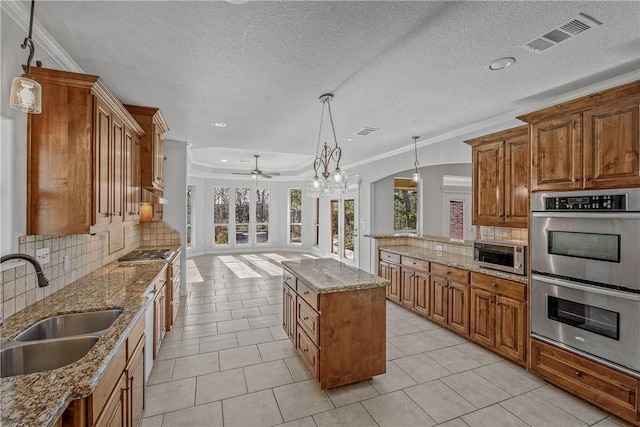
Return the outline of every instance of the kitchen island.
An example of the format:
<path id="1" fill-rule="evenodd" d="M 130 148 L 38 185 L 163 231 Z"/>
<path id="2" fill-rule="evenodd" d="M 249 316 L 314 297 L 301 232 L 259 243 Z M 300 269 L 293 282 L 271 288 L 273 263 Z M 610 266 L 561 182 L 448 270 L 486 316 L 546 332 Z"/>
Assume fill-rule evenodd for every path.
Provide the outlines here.
<path id="1" fill-rule="evenodd" d="M 322 390 L 358 382 L 386 372 L 386 289 L 389 281 L 331 259 L 306 259 L 298 261 L 284 261 L 283 290 L 283 327 L 305 363 L 320 383 Z"/>

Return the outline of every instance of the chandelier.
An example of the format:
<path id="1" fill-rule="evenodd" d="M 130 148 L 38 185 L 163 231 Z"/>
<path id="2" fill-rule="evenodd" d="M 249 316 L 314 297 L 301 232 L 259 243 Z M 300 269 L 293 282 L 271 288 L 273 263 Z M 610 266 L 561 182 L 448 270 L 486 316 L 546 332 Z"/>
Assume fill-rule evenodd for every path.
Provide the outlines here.
<path id="1" fill-rule="evenodd" d="M 20 76 L 13 78 L 11 88 L 9 106 L 14 109 L 28 113 L 35 114 L 41 113 L 42 95 L 42 89 L 40 84 L 32 78 L 30 74 L 31 62 L 33 58 L 35 49 L 32 37 L 34 14 L 34 10 L 35 0 L 32 0 L 31 5 L 29 29 L 28 35 L 20 46 L 24 49 L 29 49 L 29 54 L 26 67 L 26 72 Z"/>
<path id="2" fill-rule="evenodd" d="M 338 145 L 331 110 L 330 103 L 334 96 L 334 93 L 325 93 L 318 98 L 322 104 L 322 110 L 316 150 L 316 154 L 313 165 L 314 169 L 314 177 L 308 184 L 307 192 L 309 196 L 318 198 L 325 195 L 342 194 L 348 189 L 348 177 L 344 170 L 340 169 L 341 149 Z M 325 140 L 322 150 L 320 147 L 325 110 L 326 105 L 332 132 L 334 146 L 330 147 Z M 335 162 L 335 169 L 333 166 Z"/>

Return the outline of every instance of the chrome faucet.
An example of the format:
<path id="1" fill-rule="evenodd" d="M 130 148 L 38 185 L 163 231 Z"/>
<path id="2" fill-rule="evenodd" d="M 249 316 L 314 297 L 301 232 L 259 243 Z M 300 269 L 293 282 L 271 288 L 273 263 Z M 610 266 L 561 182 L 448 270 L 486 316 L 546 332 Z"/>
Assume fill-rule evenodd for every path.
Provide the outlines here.
<path id="1" fill-rule="evenodd" d="M 27 261 L 31 263 L 35 269 L 39 287 L 44 287 L 49 285 L 49 283 L 43 272 L 40 264 L 37 259 L 29 255 L 20 253 L 16 253 L 3 256 L 0 259 L 0 264 L 8 260 L 15 259 L 22 259 Z"/>

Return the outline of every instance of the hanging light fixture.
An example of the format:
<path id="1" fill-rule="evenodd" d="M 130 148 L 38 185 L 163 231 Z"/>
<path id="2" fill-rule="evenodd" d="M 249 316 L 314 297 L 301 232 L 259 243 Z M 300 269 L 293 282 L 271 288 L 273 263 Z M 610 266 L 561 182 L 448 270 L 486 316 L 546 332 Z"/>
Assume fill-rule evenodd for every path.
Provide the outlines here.
<path id="1" fill-rule="evenodd" d="M 340 169 L 339 163 L 341 159 L 341 149 L 338 145 L 331 110 L 330 103 L 334 96 L 334 93 L 325 93 L 318 98 L 322 103 L 322 110 L 316 150 L 316 156 L 314 160 L 314 176 L 308 185 L 308 195 L 312 197 L 319 197 L 329 194 L 337 194 L 344 193 L 348 187 L 348 177 L 344 170 Z M 320 146 L 325 108 L 325 104 L 327 108 L 333 137 L 334 146 L 330 148 L 326 141 L 321 151 Z M 333 162 L 335 162 L 335 168 L 331 167 Z"/>
<path id="2" fill-rule="evenodd" d="M 28 36 L 24 40 L 21 46 L 24 49 L 29 49 L 29 54 L 27 64 L 26 73 L 18 77 L 13 78 L 11 87 L 10 100 L 9 104 L 11 108 L 21 111 L 33 114 L 37 114 L 41 113 L 42 95 L 42 90 L 41 85 L 32 78 L 30 74 L 31 62 L 33 58 L 35 49 L 32 37 L 34 14 L 34 10 L 35 0 L 32 0 L 31 5 L 30 19 Z"/>
<path id="3" fill-rule="evenodd" d="M 417 140 L 421 137 L 417 136 L 413 136 L 414 142 L 414 146 L 415 160 L 414 164 L 415 170 L 412 178 L 413 182 L 418 183 L 420 179 L 420 173 L 418 172 L 418 168 L 419 164 L 417 154 Z"/>

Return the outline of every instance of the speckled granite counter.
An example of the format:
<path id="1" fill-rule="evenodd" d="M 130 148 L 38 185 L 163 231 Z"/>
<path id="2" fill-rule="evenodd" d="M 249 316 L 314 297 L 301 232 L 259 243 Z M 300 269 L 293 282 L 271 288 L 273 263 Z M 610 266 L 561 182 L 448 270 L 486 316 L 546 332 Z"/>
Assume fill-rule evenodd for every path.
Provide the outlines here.
<path id="1" fill-rule="evenodd" d="M 401 255 L 409 256 L 449 266 L 456 267 L 474 272 L 481 273 L 487 275 L 507 279 L 516 282 L 526 284 L 528 280 L 526 276 L 519 275 L 481 267 L 474 262 L 472 257 L 461 254 L 454 254 L 407 245 L 391 246 L 381 246 L 377 248 L 383 250 Z"/>
<path id="2" fill-rule="evenodd" d="M 305 259 L 298 261 L 286 261 L 281 263 L 299 278 L 303 279 L 307 283 L 320 294 L 370 288 L 383 287 L 389 284 L 387 280 L 350 266 L 332 259 Z"/>
<path id="3" fill-rule="evenodd" d="M 144 296 L 155 278 L 168 264 L 163 261 L 122 264 L 115 262 L 108 264 L 8 318 L 0 329 L 0 342 L 4 344 L 29 326 L 42 319 L 60 314 L 116 308 L 124 309 L 122 313 L 85 356 L 75 363 L 53 370 L 1 379 L 1 409 L 3 426 L 52 426 L 73 399 L 89 396 L 97 385 L 118 349 L 122 345 L 151 300 Z"/>

